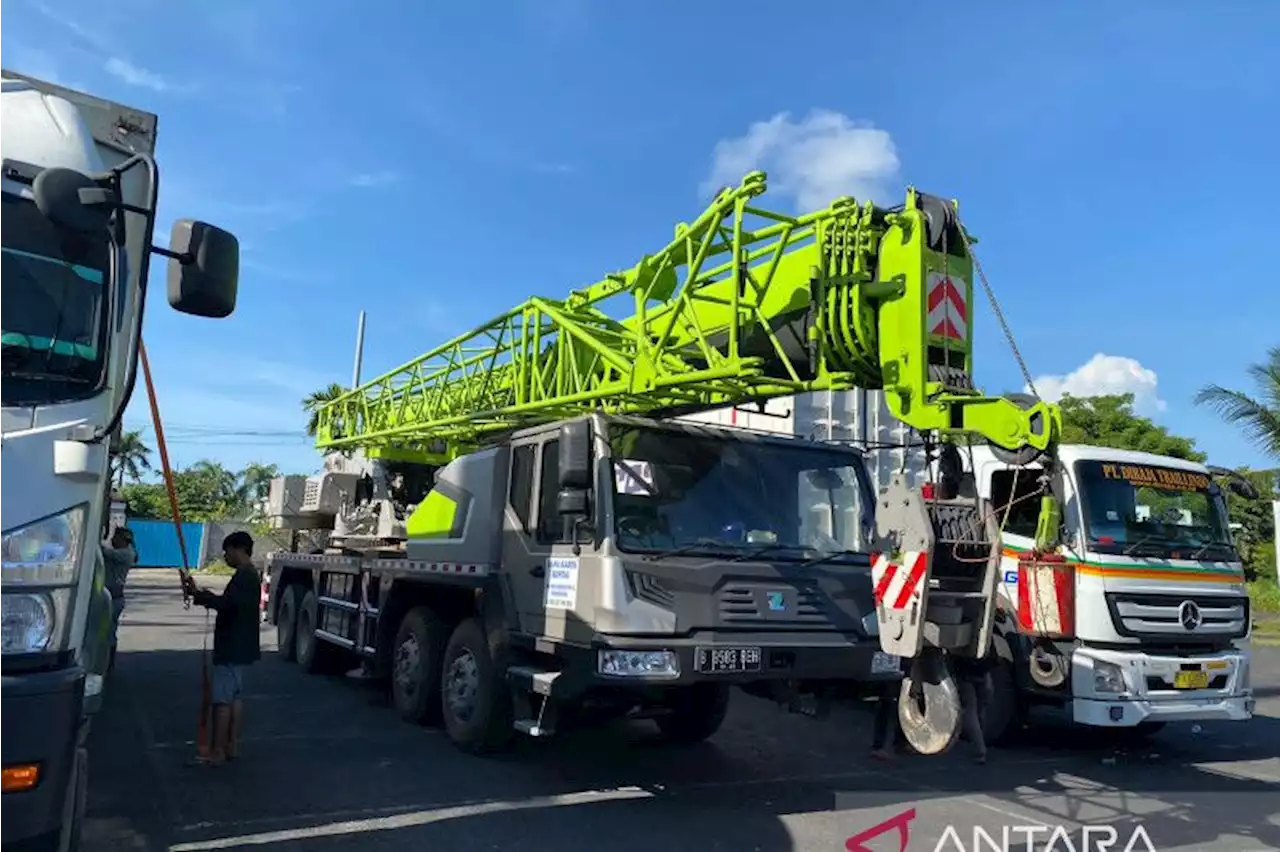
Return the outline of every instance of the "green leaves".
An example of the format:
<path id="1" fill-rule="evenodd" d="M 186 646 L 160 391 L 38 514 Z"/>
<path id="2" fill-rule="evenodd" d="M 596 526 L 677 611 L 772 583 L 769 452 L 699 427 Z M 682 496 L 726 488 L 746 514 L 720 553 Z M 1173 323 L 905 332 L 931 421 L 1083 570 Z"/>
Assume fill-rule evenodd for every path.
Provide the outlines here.
<path id="1" fill-rule="evenodd" d="M 1137 415 L 1133 412 L 1134 395 L 1130 393 L 1082 398 L 1066 396 L 1059 403 L 1064 423 L 1063 443 L 1085 444 L 1146 452 L 1201 462 L 1206 460 L 1206 455 L 1196 449 L 1192 439 L 1174 435 L 1148 418 Z"/>

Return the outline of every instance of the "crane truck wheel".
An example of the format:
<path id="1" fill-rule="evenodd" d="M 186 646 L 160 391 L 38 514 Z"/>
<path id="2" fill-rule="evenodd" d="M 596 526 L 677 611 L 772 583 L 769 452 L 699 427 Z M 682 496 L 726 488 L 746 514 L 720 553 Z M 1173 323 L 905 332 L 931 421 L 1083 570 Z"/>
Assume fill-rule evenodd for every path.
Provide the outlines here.
<path id="1" fill-rule="evenodd" d="M 496 752 L 507 746 L 514 736 L 512 696 L 506 682 L 504 665 L 493 657 L 483 625 L 478 619 L 472 618 L 459 622 L 448 641 L 441 664 L 441 704 L 445 727 L 451 742 L 465 753 L 482 754 Z"/>
<path id="2" fill-rule="evenodd" d="M 392 676 L 391 688 L 393 705 L 402 719 L 413 724 L 438 724 L 440 720 L 440 663 L 448 637 L 448 626 L 429 607 L 419 606 L 409 611 L 400 623 L 393 646 L 391 666 Z"/>
<path id="3" fill-rule="evenodd" d="M 683 687 L 678 687 L 671 690 L 665 702 L 665 713 L 654 718 L 664 740 L 670 743 L 682 745 L 692 745 L 703 741 L 714 735 L 722 725 L 727 713 L 730 696 L 730 688 L 727 684 L 709 683 L 701 683 Z"/>
<path id="4" fill-rule="evenodd" d="M 899 720 L 904 737 L 914 750 L 922 754 L 931 755 L 943 753 L 951 747 L 960 732 L 961 709 L 958 686 L 942 652 L 935 648 L 925 648 L 913 662 L 910 672 L 903 678 L 899 704 Z"/>
<path id="5" fill-rule="evenodd" d="M 276 623 L 277 641 L 277 652 L 282 659 L 289 662 L 296 661 L 296 641 L 297 619 L 299 603 L 299 587 L 293 583 L 284 587 L 280 594 Z"/>
<path id="6" fill-rule="evenodd" d="M 295 641 L 297 662 L 302 670 L 309 674 L 321 674 L 333 670 L 339 656 L 339 649 L 318 638 L 315 634 L 318 623 L 318 615 L 319 609 L 317 597 L 313 589 L 307 589 L 304 594 L 298 610 Z"/>
<path id="7" fill-rule="evenodd" d="M 988 745 L 998 745 L 1005 741 L 1014 730 L 1019 717 L 1018 697 L 1012 664 L 1009 660 L 1002 657 L 997 660 L 990 673 L 992 693 L 982 718 L 983 738 Z"/>

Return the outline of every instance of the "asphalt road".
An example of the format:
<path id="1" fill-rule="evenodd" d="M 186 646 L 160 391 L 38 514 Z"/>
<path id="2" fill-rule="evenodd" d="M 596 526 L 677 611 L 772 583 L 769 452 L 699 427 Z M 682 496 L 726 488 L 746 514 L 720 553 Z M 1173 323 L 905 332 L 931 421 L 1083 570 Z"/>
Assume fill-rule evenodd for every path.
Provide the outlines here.
<path id="1" fill-rule="evenodd" d="M 1280 648 L 1257 649 L 1254 663 L 1259 715 L 1244 725 L 1170 726 L 1142 750 L 1118 751 L 1089 733 L 1049 727 L 1011 748 L 994 749 L 986 767 L 971 766 L 962 748 L 938 758 L 904 757 L 888 765 L 869 761 L 870 713 L 863 707 L 840 708 L 823 722 L 787 715 L 766 702 L 736 695 L 729 722 L 713 740 L 688 750 L 658 745 L 646 723 L 632 723 L 543 743 L 525 741 L 511 754 L 485 760 L 460 754 L 438 731 L 404 724 L 366 688 L 341 678 L 308 677 L 274 657 L 273 633 L 263 629 L 264 658 L 247 681 L 245 754 L 238 763 L 215 769 L 191 765 L 198 713 L 204 612 L 183 610 L 173 573 L 138 571 L 131 579 L 116 672 L 92 737 L 89 806 L 83 850 L 200 850 L 250 848 L 285 850 L 569 850 L 661 852 L 840 852 L 848 839 L 903 813 L 910 840 L 900 846 L 895 829 L 863 843 L 870 852 L 989 849 L 974 843 L 975 828 L 1010 848 L 1083 852 L 1116 833 L 1115 851 L 1148 849 L 1134 834 L 1140 824 L 1155 850 L 1280 850 Z"/>

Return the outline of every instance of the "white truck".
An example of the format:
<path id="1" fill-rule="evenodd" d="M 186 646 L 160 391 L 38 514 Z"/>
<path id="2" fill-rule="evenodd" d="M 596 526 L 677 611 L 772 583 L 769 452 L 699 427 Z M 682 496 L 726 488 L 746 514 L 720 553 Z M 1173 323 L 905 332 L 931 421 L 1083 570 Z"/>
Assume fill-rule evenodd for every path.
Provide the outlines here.
<path id="1" fill-rule="evenodd" d="M 0 587 L 3 610 L 3 844 L 5 849 L 76 849 L 87 780 L 86 736 L 104 686 L 111 609 L 98 545 L 109 523 L 110 448 L 135 385 L 150 253 L 168 256 L 168 301 L 179 311 L 205 317 L 226 317 L 235 308 L 239 247 L 233 235 L 196 220 L 177 221 L 166 249 L 153 244 L 159 185 L 154 153 L 157 116 L 5 70 L 2 74 L 3 242 L 2 415 L 3 560 Z"/>
<path id="2" fill-rule="evenodd" d="M 1001 660 L 994 670 L 996 700 L 986 718 L 987 736 L 994 741 L 1030 717 L 1031 707 L 1050 705 L 1064 710 L 1075 723 L 1110 728 L 1142 737 L 1173 721 L 1248 720 L 1255 709 L 1249 677 L 1250 607 L 1240 557 L 1231 538 L 1221 484 L 1250 497 L 1249 485 L 1226 472 L 1176 458 L 1093 446 L 1063 445 L 1058 448 L 1059 468 L 1051 484 L 1062 506 L 1062 546 L 1059 554 L 1037 562 L 1020 562 L 1034 547 L 1040 495 L 1039 466 L 1015 469 L 981 446 L 963 455 L 981 493 L 1001 522 L 1003 566 L 992 647 Z M 921 448 L 910 446 L 908 430 L 889 416 L 877 392 L 856 392 L 774 400 L 767 414 L 726 409 L 687 418 L 868 446 L 871 478 L 882 491 L 892 474 L 904 470 L 920 479 L 928 467 Z"/>

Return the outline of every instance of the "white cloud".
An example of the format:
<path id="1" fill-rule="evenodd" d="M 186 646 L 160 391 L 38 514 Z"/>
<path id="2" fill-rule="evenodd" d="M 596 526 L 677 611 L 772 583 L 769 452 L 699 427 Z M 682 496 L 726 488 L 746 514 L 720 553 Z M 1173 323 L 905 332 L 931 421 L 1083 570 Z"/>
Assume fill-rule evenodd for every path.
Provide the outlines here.
<path id="1" fill-rule="evenodd" d="M 386 186 L 397 183 L 402 179 L 398 173 L 391 171 L 380 171 L 368 173 L 357 173 L 348 179 L 348 185 L 359 188 L 372 188 Z"/>
<path id="2" fill-rule="evenodd" d="M 1034 379 L 1036 389 L 1043 398 L 1049 401 L 1058 401 L 1063 396 L 1084 397 L 1130 393 L 1134 394 L 1134 411 L 1140 414 L 1151 415 L 1165 411 L 1168 404 L 1158 396 L 1158 377 L 1155 371 L 1142 366 L 1135 358 L 1097 353 L 1087 362 L 1072 372 L 1062 375 L 1044 375 Z"/>
<path id="3" fill-rule="evenodd" d="M 854 120 L 842 114 L 827 110 L 814 110 L 799 122 L 793 122 L 788 112 L 779 113 L 768 120 L 754 123 L 742 137 L 718 141 L 714 151 L 711 173 L 699 191 L 708 196 L 727 185 L 736 185 L 746 173 L 761 168 L 768 173 L 770 186 L 776 191 L 793 196 L 802 210 L 821 209 L 840 196 L 851 195 L 860 200 L 883 200 L 887 186 L 897 175 L 900 163 L 891 135 L 867 122 Z"/>
<path id="4" fill-rule="evenodd" d="M 112 56 L 106 60 L 103 67 L 105 71 L 129 85 L 150 89 L 157 92 L 169 92 L 175 87 L 167 80 L 159 75 L 137 66 L 123 58 Z"/>

